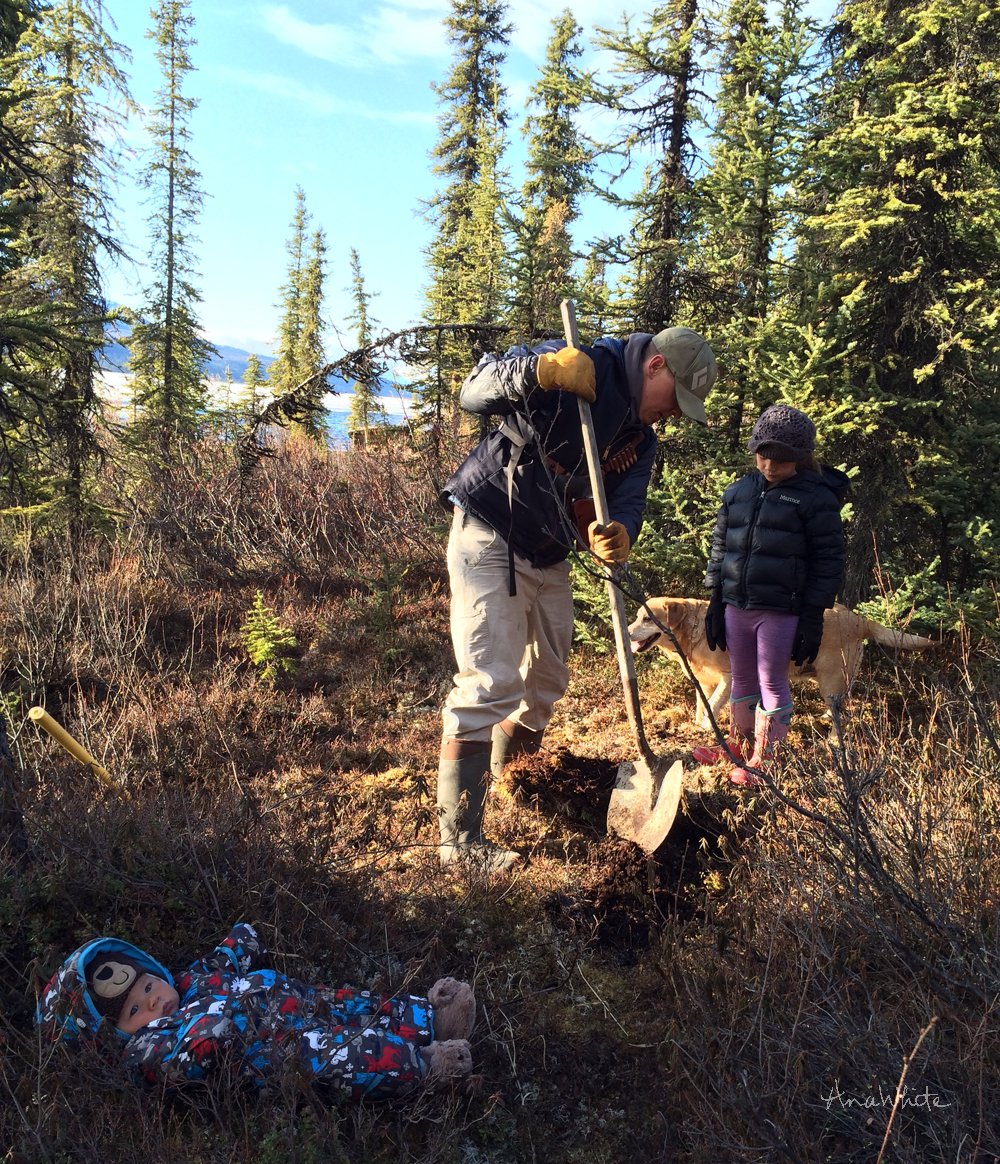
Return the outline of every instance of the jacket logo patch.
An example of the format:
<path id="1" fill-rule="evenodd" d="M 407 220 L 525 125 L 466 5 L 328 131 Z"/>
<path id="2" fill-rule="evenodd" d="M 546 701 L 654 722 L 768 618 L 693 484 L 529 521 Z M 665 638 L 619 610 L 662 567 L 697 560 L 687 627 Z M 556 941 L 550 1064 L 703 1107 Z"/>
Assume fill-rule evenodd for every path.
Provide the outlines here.
<path id="1" fill-rule="evenodd" d="M 781 494 L 779 496 L 779 500 L 786 501 L 797 505 L 800 504 L 800 499 Z"/>

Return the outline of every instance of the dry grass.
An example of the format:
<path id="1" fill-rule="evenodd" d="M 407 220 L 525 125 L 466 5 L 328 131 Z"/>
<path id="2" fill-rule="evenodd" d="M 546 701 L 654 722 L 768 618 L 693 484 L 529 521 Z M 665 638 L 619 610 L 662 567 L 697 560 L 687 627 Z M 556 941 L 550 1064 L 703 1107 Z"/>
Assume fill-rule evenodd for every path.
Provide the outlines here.
<path id="1" fill-rule="evenodd" d="M 544 752 L 512 769 L 489 802 L 493 834 L 531 853 L 531 863 L 508 882 L 437 870 L 432 806 L 440 705 L 451 675 L 442 518 L 421 468 L 389 454 L 319 456 L 292 444 L 240 493 L 222 452 L 209 446 L 139 502 L 114 539 L 75 550 L 22 533 L 6 554 L 0 597 L 1 688 L 11 702 L 30 859 L 0 852 L 0 1147 L 9 1161 L 121 1161 L 282 1164 L 287 1161 L 562 1162 L 595 1161 L 992 1161 L 1000 1152 L 997 1017 L 1000 858 L 995 646 L 959 644 L 917 661 L 874 658 L 859 687 L 842 749 L 828 746 L 818 697 L 803 704 L 779 797 L 734 795 L 713 773 L 693 768 L 684 813 L 655 862 L 604 832 L 603 815 L 618 763 L 631 755 L 612 657 L 581 648 Z M 379 1106 L 323 1102 L 289 1078 L 261 1097 L 221 1083 L 177 1096 L 138 1092 L 102 1048 L 74 1055 L 39 1042 L 30 1023 L 36 988 L 73 946 L 97 932 L 119 932 L 176 966 L 192 959 L 240 917 L 258 922 L 281 968 L 302 977 L 418 991 L 446 972 L 472 979 L 482 1006 L 473 1045 L 481 1081 L 469 1090 Z M 257 588 L 301 644 L 296 675 L 271 686 L 254 675 L 237 632 Z M 641 679 L 652 744 L 661 753 L 685 751 L 694 740 L 690 695 L 672 667 L 643 665 Z M 125 785 L 121 793 L 105 792 L 22 721 L 34 702 L 44 702 Z"/>

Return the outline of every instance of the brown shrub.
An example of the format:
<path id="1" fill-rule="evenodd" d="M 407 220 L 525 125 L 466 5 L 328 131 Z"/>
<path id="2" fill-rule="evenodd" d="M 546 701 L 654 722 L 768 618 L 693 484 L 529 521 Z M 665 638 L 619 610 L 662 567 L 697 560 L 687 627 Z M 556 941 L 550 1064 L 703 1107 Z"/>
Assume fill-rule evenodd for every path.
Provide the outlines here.
<path id="1" fill-rule="evenodd" d="M 830 751 L 815 702 L 802 705 L 780 791 L 752 800 L 697 772 L 679 823 L 654 861 L 604 833 L 604 809 L 618 763 L 632 755 L 612 658 L 582 649 L 543 753 L 508 773 L 489 802 L 488 828 L 533 858 L 510 882 L 437 869 L 433 800 L 440 704 L 451 674 L 441 522 L 429 483 L 377 454 L 323 454 L 292 441 L 239 493 L 224 449 L 206 445 L 122 520 L 118 536 L 69 548 L 49 536 L 8 551 L 0 591 L 0 676 L 14 704 L 12 743 L 25 780 L 20 799 L 32 848 L 29 861 L 0 849 L 0 1144 L 13 1160 L 271 1162 L 300 1161 L 695 1161 L 987 1161 L 999 1152 L 996 1020 L 1000 862 L 995 661 L 981 652 L 872 666 L 859 683 L 842 750 Z M 297 976 L 416 992 L 448 972 L 473 981 L 481 1004 L 473 1045 L 480 1089 L 380 1107 L 323 1102 L 291 1079 L 258 1097 L 221 1081 L 182 1097 L 138 1092 L 100 1048 L 79 1056 L 39 1043 L 30 1026 L 35 989 L 75 945 L 98 932 L 119 932 L 177 966 L 199 954 L 240 917 L 258 922 L 280 968 Z M 302 644 L 295 676 L 272 685 L 258 679 L 239 644 L 238 625 L 259 587 Z M 654 750 L 686 749 L 690 698 L 673 669 L 644 667 L 640 678 Z M 27 705 L 43 700 L 125 786 L 110 793 L 22 721 Z"/>

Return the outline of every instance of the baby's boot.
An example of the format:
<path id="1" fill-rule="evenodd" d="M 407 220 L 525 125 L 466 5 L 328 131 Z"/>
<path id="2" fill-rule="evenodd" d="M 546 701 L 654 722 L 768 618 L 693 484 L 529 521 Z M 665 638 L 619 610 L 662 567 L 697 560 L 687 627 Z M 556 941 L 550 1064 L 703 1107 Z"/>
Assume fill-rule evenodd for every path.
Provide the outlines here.
<path id="1" fill-rule="evenodd" d="M 435 982 L 428 993 L 428 1001 L 434 1009 L 434 1031 L 436 1040 L 442 1041 L 457 1040 L 467 1040 L 471 1035 L 475 1021 L 476 1007 L 474 992 L 468 983 L 461 982 L 452 977 L 445 977 Z"/>
<path id="2" fill-rule="evenodd" d="M 463 1078 L 471 1074 L 472 1068 L 471 1044 L 465 1039 L 453 1039 L 442 1041 L 435 1041 L 425 1047 L 421 1048 L 420 1053 L 427 1065 L 427 1081 L 439 1081 Z"/>

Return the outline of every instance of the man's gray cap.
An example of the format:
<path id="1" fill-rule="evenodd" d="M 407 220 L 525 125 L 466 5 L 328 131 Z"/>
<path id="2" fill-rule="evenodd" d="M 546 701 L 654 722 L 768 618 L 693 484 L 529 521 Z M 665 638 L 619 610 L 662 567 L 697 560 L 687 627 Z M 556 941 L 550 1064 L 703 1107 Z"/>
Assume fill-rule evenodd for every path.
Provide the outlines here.
<path id="1" fill-rule="evenodd" d="M 684 415 L 702 424 L 707 423 L 704 401 L 715 382 L 718 374 L 715 357 L 706 340 L 698 333 L 686 327 L 670 327 L 654 335 L 652 342 L 665 361 L 675 380 L 677 403 Z"/>

